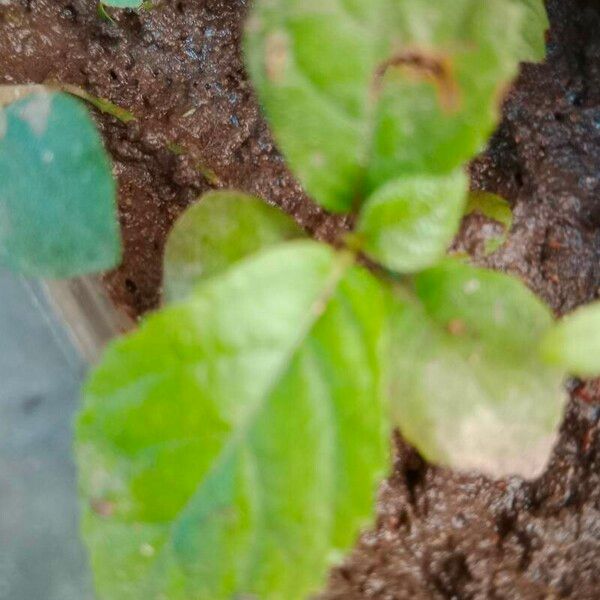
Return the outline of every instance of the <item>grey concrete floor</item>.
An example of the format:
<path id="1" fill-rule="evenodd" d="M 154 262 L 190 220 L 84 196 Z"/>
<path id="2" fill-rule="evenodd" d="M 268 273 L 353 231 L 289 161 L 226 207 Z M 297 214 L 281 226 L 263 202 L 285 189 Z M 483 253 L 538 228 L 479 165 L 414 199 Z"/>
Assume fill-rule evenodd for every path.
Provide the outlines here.
<path id="1" fill-rule="evenodd" d="M 86 554 L 79 537 L 75 468 L 72 455 L 72 422 L 79 400 L 79 390 L 86 367 L 69 341 L 64 330 L 52 315 L 35 284 L 0 270 L 0 600 L 89 600 L 93 599 Z"/>

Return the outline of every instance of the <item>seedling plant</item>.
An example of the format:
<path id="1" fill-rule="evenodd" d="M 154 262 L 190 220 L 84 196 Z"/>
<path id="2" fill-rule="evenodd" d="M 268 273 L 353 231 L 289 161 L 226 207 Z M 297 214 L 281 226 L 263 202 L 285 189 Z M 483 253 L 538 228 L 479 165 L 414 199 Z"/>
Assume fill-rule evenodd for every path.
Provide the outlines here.
<path id="1" fill-rule="evenodd" d="M 510 208 L 497 196 L 470 193 L 465 164 L 484 147 L 497 122 L 503 96 L 523 61 L 543 60 L 547 23 L 542 0 L 255 0 L 245 25 L 244 54 L 250 77 L 279 147 L 308 194 L 328 211 L 353 213 L 357 225 L 335 247 L 308 239 L 290 218 L 262 200 L 234 190 L 210 192 L 183 214 L 169 237 L 165 258 L 165 306 L 143 320 L 137 331 L 114 342 L 88 380 L 75 434 L 85 536 L 100 597 L 112 600 L 301 599 L 319 591 L 330 565 L 341 559 L 373 517 L 376 488 L 390 470 L 390 437 L 395 428 L 430 462 L 462 470 L 477 470 L 492 476 L 537 476 L 547 461 L 565 403 L 565 375 L 591 376 L 600 372 L 600 307 L 592 304 L 556 324 L 548 308 L 516 278 L 474 266 L 468 258 L 447 253 L 465 211 L 479 211 L 510 229 Z M 111 268 L 119 262 L 120 250 L 111 165 L 83 104 L 64 92 L 46 89 L 12 102 L 0 115 L 0 261 L 25 274 L 64 277 Z M 136 116 L 83 92 L 74 95 L 126 122 Z M 140 2 L 104 1 L 103 6 L 140 8 Z M 486 251 L 495 252 L 504 239 L 491 239 Z"/>

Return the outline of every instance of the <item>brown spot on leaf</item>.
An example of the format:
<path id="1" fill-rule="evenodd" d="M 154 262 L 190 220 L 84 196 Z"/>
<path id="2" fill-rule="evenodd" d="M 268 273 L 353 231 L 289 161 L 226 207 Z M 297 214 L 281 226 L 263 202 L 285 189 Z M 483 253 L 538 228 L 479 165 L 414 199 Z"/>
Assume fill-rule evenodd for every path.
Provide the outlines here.
<path id="1" fill-rule="evenodd" d="M 465 334 L 466 330 L 466 326 L 464 322 L 460 319 L 453 319 L 448 323 L 447 328 L 448 332 L 452 335 L 458 336 Z"/>
<path id="2" fill-rule="evenodd" d="M 110 517 L 114 512 L 114 503 L 106 500 L 100 499 L 92 499 L 90 502 L 90 506 L 93 512 L 102 517 Z"/>
<path id="3" fill-rule="evenodd" d="M 433 84 L 437 92 L 439 104 L 445 113 L 456 113 L 461 107 L 461 95 L 459 86 L 454 74 L 452 59 L 447 55 L 419 50 L 405 50 L 394 55 L 379 65 L 375 73 L 375 92 L 378 93 L 386 73 L 391 69 L 399 71 L 417 81 L 425 81 Z"/>
<path id="4" fill-rule="evenodd" d="M 289 53 L 287 36 L 280 32 L 275 32 L 267 37 L 265 51 L 265 60 L 266 72 L 268 79 L 274 82 L 278 82 L 282 80 L 284 75 Z"/>

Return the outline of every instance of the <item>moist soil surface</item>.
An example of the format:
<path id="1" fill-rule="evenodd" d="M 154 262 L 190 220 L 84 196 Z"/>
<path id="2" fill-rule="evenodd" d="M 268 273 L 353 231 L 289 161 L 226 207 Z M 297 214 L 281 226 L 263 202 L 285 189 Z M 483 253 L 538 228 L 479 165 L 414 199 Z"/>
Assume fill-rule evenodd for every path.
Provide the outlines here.
<path id="1" fill-rule="evenodd" d="M 0 3 L 0 84 L 57 81 L 74 84 L 132 111 L 138 119 L 126 125 L 107 115 L 96 115 L 119 180 L 119 205 L 125 248 L 123 265 L 104 279 L 114 303 L 135 317 L 159 305 L 162 254 L 167 233 L 175 218 L 205 190 L 234 187 L 258 195 L 290 212 L 313 236 L 332 241 L 349 226 L 349 218 L 330 216 L 310 202 L 291 175 L 273 143 L 243 69 L 239 46 L 241 27 L 248 4 L 246 0 L 161 0 L 154 9 L 138 13 L 113 11 L 114 23 L 98 17 L 95 0 L 16 0 Z M 322 599 L 391 599 L 417 598 L 496 599 L 600 598 L 600 383 L 571 381 L 571 398 L 553 455 L 545 473 L 533 483 L 514 478 L 496 481 L 429 465 L 398 436 L 393 473 L 381 486 L 376 527 L 363 535 L 343 565 L 333 570 Z M 549 0 L 548 58 L 544 64 L 525 65 L 504 106 L 503 119 L 487 150 L 471 164 L 472 187 L 500 194 L 514 205 L 514 225 L 507 244 L 489 258 L 483 255 L 485 237 L 495 226 L 480 215 L 467 216 L 454 247 L 469 251 L 480 263 L 517 274 L 560 315 L 600 295 L 600 2 L 596 0 Z"/>

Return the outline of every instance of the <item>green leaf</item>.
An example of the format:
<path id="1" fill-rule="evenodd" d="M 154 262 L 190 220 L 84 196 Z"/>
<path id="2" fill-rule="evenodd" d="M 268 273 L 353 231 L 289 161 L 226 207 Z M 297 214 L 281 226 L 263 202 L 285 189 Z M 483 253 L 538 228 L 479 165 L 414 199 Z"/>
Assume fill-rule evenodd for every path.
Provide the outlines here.
<path id="1" fill-rule="evenodd" d="M 246 29 L 245 52 L 249 71 L 277 140 L 294 172 L 314 199 L 330 210 L 346 212 L 381 185 L 402 175 L 423 173 L 442 174 L 452 172 L 482 148 L 497 122 L 502 93 L 517 73 L 519 61 L 542 59 L 544 52 L 544 32 L 547 26 L 542 0 L 407 0 L 400 2 L 393 0 L 255 0 Z"/>
<path id="2" fill-rule="evenodd" d="M 372 513 L 376 485 L 388 467 L 388 425 L 381 369 L 387 297 L 382 287 L 365 270 L 352 266 L 348 256 L 307 240 L 270 248 L 199 285 L 188 300 L 149 317 L 138 332 L 112 346 L 86 387 L 84 408 L 77 425 L 77 451 L 84 504 L 84 528 L 100 597 L 112 600 L 159 600 L 255 598 L 271 600 L 304 598 L 322 585 L 329 564 L 352 544 Z"/>
<path id="3" fill-rule="evenodd" d="M 488 255 L 493 253 L 505 243 L 512 227 L 513 217 L 511 206 L 504 198 L 492 193 L 477 191 L 473 191 L 469 194 L 466 211 L 466 214 L 480 214 L 499 223 L 503 226 L 503 233 L 500 235 L 495 235 L 488 237 L 485 241 L 485 254 Z"/>
<path id="4" fill-rule="evenodd" d="M 382 78 L 380 99 L 375 112 L 372 158 L 368 176 L 369 186 L 376 186 L 402 172 L 445 173 L 468 161 L 484 147 L 497 122 L 504 93 L 517 72 L 519 63 L 524 60 L 541 60 L 544 56 L 544 34 L 548 24 L 541 1 L 525 0 L 466 0 L 450 2 L 443 0 L 412 0 L 395 3 L 398 20 L 396 35 L 403 43 L 392 55 Z"/>
<path id="5" fill-rule="evenodd" d="M 579 309 L 560 320 L 548 333 L 542 343 L 542 356 L 548 363 L 562 367 L 571 374 L 581 377 L 595 377 L 600 375 L 600 303 L 594 303 Z"/>
<path id="6" fill-rule="evenodd" d="M 530 477 L 538 475 L 546 463 L 567 397 L 562 388 L 562 372 L 542 364 L 538 352 L 540 341 L 552 323 L 552 316 L 544 305 L 519 281 L 506 275 L 449 260 L 415 277 L 416 298 L 399 297 L 395 319 L 394 409 L 397 422 L 404 436 L 418 448 L 427 459 L 462 470 L 477 470 L 495 476 L 514 474 Z"/>
<path id="7" fill-rule="evenodd" d="M 411 273 L 434 264 L 443 257 L 459 225 L 466 199 L 468 180 L 463 171 L 457 171 L 448 176 L 416 176 L 399 178 L 383 186 L 368 199 L 363 209 L 358 225 L 358 234 L 364 237 L 364 250 L 372 258 L 389 268 L 401 273 Z"/>
<path id="8" fill-rule="evenodd" d="M 200 280 L 220 272 L 240 260 L 267 246 L 290 239 L 302 237 L 303 233 L 293 220 L 280 210 L 257 198 L 236 191 L 220 191 L 206 193 L 199 202 L 189 207 L 176 223 L 168 239 L 165 254 L 165 294 L 168 301 L 184 298 Z"/>
<path id="9" fill-rule="evenodd" d="M 116 216 L 115 187 L 110 163 L 94 124 L 84 107 L 77 101 L 64 94 L 40 92 L 17 101 L 0 112 L 0 263 L 26 275 L 59 278 L 106 270 L 117 265 L 120 259 L 120 233 Z"/>

